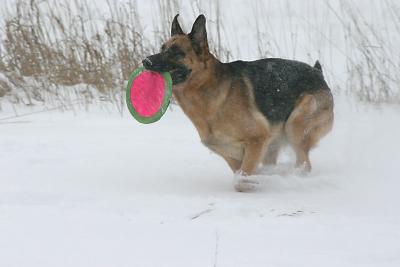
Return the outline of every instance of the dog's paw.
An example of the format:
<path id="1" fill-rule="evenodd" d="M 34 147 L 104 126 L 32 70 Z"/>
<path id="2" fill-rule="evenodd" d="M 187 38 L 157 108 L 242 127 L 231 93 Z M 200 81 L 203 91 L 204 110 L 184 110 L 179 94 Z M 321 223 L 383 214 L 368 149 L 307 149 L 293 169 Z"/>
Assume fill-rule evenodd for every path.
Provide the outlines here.
<path id="1" fill-rule="evenodd" d="M 257 180 L 255 176 L 245 176 L 241 174 L 237 173 L 234 176 L 234 187 L 237 192 L 251 192 L 255 191 L 259 188 L 260 182 Z"/>
<path id="2" fill-rule="evenodd" d="M 304 164 L 300 164 L 296 165 L 294 172 L 295 175 L 305 177 L 309 175 L 311 171 L 311 165 L 306 163 L 302 163 Z"/>

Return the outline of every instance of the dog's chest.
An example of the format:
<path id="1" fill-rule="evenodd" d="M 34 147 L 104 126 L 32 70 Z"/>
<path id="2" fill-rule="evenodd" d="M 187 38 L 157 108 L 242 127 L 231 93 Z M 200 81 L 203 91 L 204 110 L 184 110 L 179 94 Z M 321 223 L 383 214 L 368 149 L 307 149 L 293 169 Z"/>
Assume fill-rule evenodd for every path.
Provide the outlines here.
<path id="1" fill-rule="evenodd" d="M 241 160 L 243 156 L 244 150 L 244 144 L 234 136 L 229 133 L 230 132 L 219 130 L 221 129 L 210 127 L 210 132 L 209 130 L 208 135 L 201 138 L 202 143 L 211 150 L 216 153 L 225 156 L 239 160 Z"/>
<path id="2" fill-rule="evenodd" d="M 235 121 L 226 116 L 221 116 L 225 108 L 214 99 L 210 101 L 209 96 L 205 95 L 191 94 L 184 94 L 179 92 L 175 92 L 175 95 L 180 106 L 193 123 L 197 130 L 203 144 L 211 150 L 218 154 L 231 157 L 240 160 L 243 155 L 243 145 L 237 135 L 237 131 L 238 126 Z"/>

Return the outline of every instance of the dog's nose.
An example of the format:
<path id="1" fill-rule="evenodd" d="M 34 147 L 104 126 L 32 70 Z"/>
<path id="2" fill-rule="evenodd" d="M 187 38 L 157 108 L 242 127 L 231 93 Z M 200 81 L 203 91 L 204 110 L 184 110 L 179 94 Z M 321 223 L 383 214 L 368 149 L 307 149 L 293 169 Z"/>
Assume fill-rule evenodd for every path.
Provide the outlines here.
<path id="1" fill-rule="evenodd" d="M 145 68 L 150 68 L 152 66 L 152 62 L 149 58 L 145 58 L 142 62 L 142 64 L 143 64 Z"/>

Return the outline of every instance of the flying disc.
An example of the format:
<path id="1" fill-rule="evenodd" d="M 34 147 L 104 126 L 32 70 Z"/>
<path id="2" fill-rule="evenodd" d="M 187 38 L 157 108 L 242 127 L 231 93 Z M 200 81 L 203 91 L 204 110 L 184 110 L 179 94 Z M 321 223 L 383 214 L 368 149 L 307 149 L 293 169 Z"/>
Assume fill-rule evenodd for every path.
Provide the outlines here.
<path id="1" fill-rule="evenodd" d="M 172 80 L 170 75 L 168 72 L 160 73 L 147 70 L 143 67 L 139 67 L 130 76 L 126 91 L 126 102 L 131 115 L 138 121 L 145 124 L 153 123 L 159 120 L 165 113 L 169 105 L 172 94 Z"/>

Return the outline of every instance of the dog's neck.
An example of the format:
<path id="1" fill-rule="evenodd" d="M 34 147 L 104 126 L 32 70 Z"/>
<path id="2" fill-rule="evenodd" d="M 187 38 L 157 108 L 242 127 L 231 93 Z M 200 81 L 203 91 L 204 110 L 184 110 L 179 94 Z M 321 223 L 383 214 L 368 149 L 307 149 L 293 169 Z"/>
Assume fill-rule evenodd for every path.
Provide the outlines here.
<path id="1" fill-rule="evenodd" d="M 193 70 L 194 72 L 188 80 L 179 84 L 173 86 L 173 91 L 175 95 L 179 94 L 180 95 L 186 95 L 189 91 L 206 90 L 211 88 L 215 79 L 214 78 L 216 66 L 221 63 L 211 54 L 204 61 L 197 63 L 200 65 L 198 70 Z"/>
<path id="2" fill-rule="evenodd" d="M 225 93 L 217 89 L 219 88 L 218 79 L 216 79 L 216 69 L 220 63 L 212 54 L 209 59 L 202 63 L 205 65 L 203 70 L 199 71 L 187 81 L 184 83 L 173 86 L 173 94 L 179 105 L 187 116 L 189 117 L 199 132 L 200 136 L 202 138 L 208 135 L 208 128 L 209 120 L 214 116 L 218 109 L 219 101 L 214 100 L 221 98 L 219 97 Z M 210 101 L 211 97 L 214 101 Z M 213 106 L 209 104 L 213 102 Z"/>

